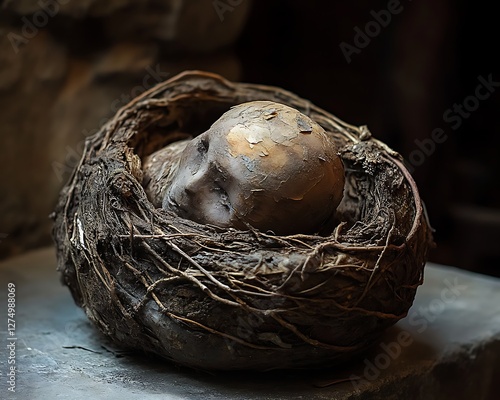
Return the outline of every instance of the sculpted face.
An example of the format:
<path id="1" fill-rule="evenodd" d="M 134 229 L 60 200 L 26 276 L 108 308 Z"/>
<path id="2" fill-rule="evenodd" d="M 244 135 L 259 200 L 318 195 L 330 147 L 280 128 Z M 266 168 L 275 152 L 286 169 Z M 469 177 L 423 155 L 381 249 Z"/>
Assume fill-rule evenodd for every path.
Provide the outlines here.
<path id="1" fill-rule="evenodd" d="M 344 183 L 344 168 L 336 149 L 321 126 L 294 109 L 277 103 L 265 101 L 255 101 L 233 107 L 212 125 L 210 129 L 189 142 L 182 153 L 178 170 L 163 200 L 163 208 L 175 211 L 180 216 L 205 224 L 246 229 L 248 224 L 262 231 L 270 230 L 277 234 L 316 233 L 330 217 L 342 199 Z"/>

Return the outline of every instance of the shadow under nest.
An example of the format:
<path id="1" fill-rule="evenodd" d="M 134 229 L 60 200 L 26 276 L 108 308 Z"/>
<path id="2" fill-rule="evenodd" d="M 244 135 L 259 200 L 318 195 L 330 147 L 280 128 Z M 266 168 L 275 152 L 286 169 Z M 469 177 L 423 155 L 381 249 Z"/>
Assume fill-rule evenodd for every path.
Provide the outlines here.
<path id="1" fill-rule="evenodd" d="M 56 208 L 53 235 L 57 247 L 58 269 L 77 303 L 100 330 L 124 347 L 154 353 L 180 364 L 203 369 L 267 369 L 331 366 L 349 359 L 370 347 L 385 329 L 405 316 L 423 279 L 423 269 L 432 237 L 415 184 L 398 154 L 373 138 L 365 127 L 354 127 L 289 92 L 274 87 L 229 82 L 216 75 L 202 72 L 185 72 L 151 89 L 124 107 L 95 135 L 87 140 L 82 159 L 62 192 Z M 346 172 L 344 197 L 336 212 L 334 225 L 328 234 L 279 236 L 255 230 L 241 231 L 198 224 L 156 207 L 148 198 L 143 187 L 142 159 L 167 144 L 202 133 L 231 106 L 254 100 L 270 100 L 290 106 L 307 115 L 323 127 L 340 149 Z"/>

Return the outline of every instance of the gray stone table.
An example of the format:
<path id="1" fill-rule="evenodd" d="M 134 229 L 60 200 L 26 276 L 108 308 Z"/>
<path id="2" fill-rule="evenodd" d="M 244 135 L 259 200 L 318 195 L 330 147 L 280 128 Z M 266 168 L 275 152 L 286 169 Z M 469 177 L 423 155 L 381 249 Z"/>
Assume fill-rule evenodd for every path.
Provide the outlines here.
<path id="1" fill-rule="evenodd" d="M 420 287 L 414 304 L 407 317 L 389 330 L 378 345 L 364 358 L 336 370 L 327 370 L 262 373 L 233 373 L 221 372 L 213 374 L 177 367 L 161 360 L 125 353 L 116 348 L 93 329 L 82 311 L 74 303 L 67 288 L 61 285 L 55 269 L 54 250 L 50 248 L 37 251 L 0 263 L 0 342 L 0 399 L 117 399 L 121 400 L 136 399 L 302 399 L 306 400 L 323 399 L 451 399 L 500 400 L 500 280 L 494 279 L 448 267 L 427 264 L 424 285 Z M 15 332 L 8 329 L 7 290 L 9 282 L 15 283 L 16 292 Z M 8 391 L 8 376 L 12 337 L 15 337 L 15 393 Z"/>

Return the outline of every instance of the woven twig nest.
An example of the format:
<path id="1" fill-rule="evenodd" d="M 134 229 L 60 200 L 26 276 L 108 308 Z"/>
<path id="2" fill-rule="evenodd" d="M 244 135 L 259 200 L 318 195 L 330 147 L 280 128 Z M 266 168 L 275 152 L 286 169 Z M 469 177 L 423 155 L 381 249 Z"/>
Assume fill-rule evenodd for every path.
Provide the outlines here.
<path id="1" fill-rule="evenodd" d="M 301 368 L 335 364 L 352 357 L 374 344 L 381 333 L 406 315 L 422 280 L 427 251 L 432 241 L 430 231 L 415 184 L 398 154 L 372 137 L 366 128 L 351 126 L 307 101 L 276 87 L 229 82 L 216 75 L 199 72 L 186 72 L 158 85 L 124 107 L 95 135 L 87 140 L 82 159 L 60 196 L 55 215 L 54 239 L 57 245 L 58 267 L 76 302 L 99 329 L 121 346 L 155 353 L 180 364 L 202 369 L 252 369 Z M 335 215 L 335 223 L 327 234 L 279 236 L 250 229 L 245 231 L 204 225 L 182 218 L 152 203 L 144 188 L 142 163 L 149 155 L 168 144 L 200 134 L 232 106 L 253 100 L 268 100 L 294 107 L 321 125 L 338 147 L 346 170 L 344 195 Z"/>

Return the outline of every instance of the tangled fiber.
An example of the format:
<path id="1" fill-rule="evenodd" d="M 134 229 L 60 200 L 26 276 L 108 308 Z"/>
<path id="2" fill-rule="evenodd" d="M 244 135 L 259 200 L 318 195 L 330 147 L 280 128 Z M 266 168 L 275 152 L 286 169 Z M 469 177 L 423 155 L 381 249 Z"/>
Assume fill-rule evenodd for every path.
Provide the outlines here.
<path id="1" fill-rule="evenodd" d="M 294 94 L 275 87 L 230 82 L 217 75 L 203 72 L 185 72 L 147 91 L 124 107 L 95 135 L 87 139 L 82 159 L 62 191 L 56 208 L 53 235 L 57 247 L 58 269 L 76 301 L 99 330 L 123 347 L 155 353 L 179 364 L 205 369 L 253 369 L 302 368 L 338 364 L 362 352 L 375 343 L 383 331 L 405 316 L 423 279 L 423 267 L 433 238 L 414 182 L 398 154 L 371 136 L 367 128 L 352 126 Z M 336 212 L 334 223 L 326 234 L 280 236 L 251 229 L 242 231 L 198 224 L 162 209 L 147 197 L 142 163 L 147 156 L 168 144 L 201 134 L 231 106 L 254 100 L 269 100 L 290 106 L 309 116 L 326 130 L 339 149 L 346 171 L 344 197 Z"/>

